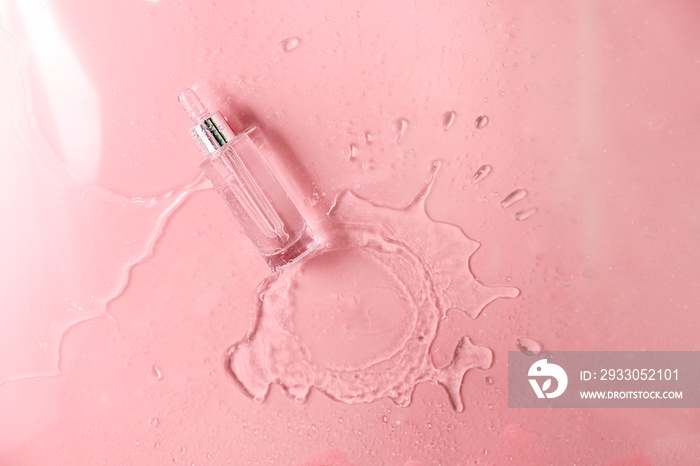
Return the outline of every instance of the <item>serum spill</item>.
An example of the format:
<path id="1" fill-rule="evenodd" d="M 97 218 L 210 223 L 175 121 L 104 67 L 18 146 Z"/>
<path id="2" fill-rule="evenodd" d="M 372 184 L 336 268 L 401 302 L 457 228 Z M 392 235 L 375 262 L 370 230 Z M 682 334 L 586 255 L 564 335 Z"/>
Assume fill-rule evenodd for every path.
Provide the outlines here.
<path id="1" fill-rule="evenodd" d="M 396 209 L 375 205 L 350 192 L 342 193 L 328 214 L 331 243 L 314 251 L 300 261 L 269 276 L 260 285 L 258 294 L 266 298 L 255 300 L 256 319 L 245 338 L 231 346 L 227 353 L 225 368 L 237 385 L 250 397 L 259 402 L 265 400 L 271 383 L 279 383 L 289 395 L 299 402 L 305 401 L 312 386 L 339 402 L 362 403 L 388 397 L 401 406 L 409 405 L 416 384 L 428 381 L 439 383 L 444 387 L 455 410 L 463 411 L 460 389 L 465 372 L 473 368 L 485 369 L 491 366 L 492 352 L 487 348 L 474 345 L 466 335 L 459 340 L 451 363 L 439 370 L 432 363 L 429 350 L 438 330 L 438 324 L 449 309 L 456 307 L 475 319 L 487 304 L 499 298 L 518 296 L 519 291 L 512 287 L 486 287 L 469 271 L 468 260 L 479 246 L 456 226 L 431 220 L 425 212 L 425 202 L 440 164 L 436 161 L 431 168 L 429 179 L 405 208 Z"/>

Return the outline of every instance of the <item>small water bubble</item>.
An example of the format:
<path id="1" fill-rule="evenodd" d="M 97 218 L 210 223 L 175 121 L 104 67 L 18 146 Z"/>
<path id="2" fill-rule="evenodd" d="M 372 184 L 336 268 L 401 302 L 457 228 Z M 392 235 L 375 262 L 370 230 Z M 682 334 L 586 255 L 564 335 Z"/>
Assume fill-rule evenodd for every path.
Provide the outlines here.
<path id="1" fill-rule="evenodd" d="M 279 47 L 281 52 L 286 53 L 290 52 L 299 46 L 301 40 L 297 37 L 290 37 L 280 42 Z"/>
<path id="2" fill-rule="evenodd" d="M 527 192 L 523 189 L 517 189 L 509 194 L 501 201 L 501 205 L 503 208 L 507 208 L 513 204 L 523 199 L 527 196 Z"/>
<path id="3" fill-rule="evenodd" d="M 456 117 L 456 113 L 453 111 L 446 111 L 446 112 L 442 114 L 440 121 L 441 126 L 445 131 L 449 129 L 454 122 Z"/>
<path id="4" fill-rule="evenodd" d="M 480 167 L 479 168 L 471 178 L 471 182 L 472 184 L 476 184 L 483 180 L 492 171 L 492 167 L 487 164 L 485 164 Z"/>
<path id="5" fill-rule="evenodd" d="M 151 417 L 149 420 L 149 424 L 154 427 L 158 425 L 159 423 L 159 419 L 156 417 Z"/>
<path id="6" fill-rule="evenodd" d="M 401 140 L 402 136 L 403 136 L 407 129 L 409 124 L 407 119 L 403 118 L 399 118 L 392 123 L 392 130 L 396 136 L 396 143 L 399 144 Z"/>
<path id="7" fill-rule="evenodd" d="M 475 128 L 480 129 L 484 127 L 489 123 L 489 118 L 485 115 L 481 115 L 476 118 L 475 123 Z"/>
<path id="8" fill-rule="evenodd" d="M 520 351 L 527 355 L 535 355 L 539 354 L 542 349 L 541 345 L 537 341 L 527 338 L 520 338 L 516 340 L 516 345 Z"/>
<path id="9" fill-rule="evenodd" d="M 157 380 L 162 380 L 162 373 L 160 368 L 156 365 L 152 365 L 150 369 L 150 375 Z"/>
<path id="10" fill-rule="evenodd" d="M 537 210 L 537 208 L 532 207 L 534 208 L 532 208 L 517 212 L 518 213 L 514 214 L 514 219 L 517 221 L 521 221 L 526 219 L 532 216 Z"/>
<path id="11" fill-rule="evenodd" d="M 388 417 L 386 416 L 382 416 L 382 422 L 387 423 L 388 421 Z"/>
<path id="12" fill-rule="evenodd" d="M 367 145 L 371 145 L 373 143 L 374 139 L 372 132 L 366 131 L 364 137 L 365 135 L 365 142 Z"/>
<path id="13" fill-rule="evenodd" d="M 493 384 L 493 380 L 492 377 L 488 376 L 487 375 L 484 379 L 486 385 L 491 385 Z"/>

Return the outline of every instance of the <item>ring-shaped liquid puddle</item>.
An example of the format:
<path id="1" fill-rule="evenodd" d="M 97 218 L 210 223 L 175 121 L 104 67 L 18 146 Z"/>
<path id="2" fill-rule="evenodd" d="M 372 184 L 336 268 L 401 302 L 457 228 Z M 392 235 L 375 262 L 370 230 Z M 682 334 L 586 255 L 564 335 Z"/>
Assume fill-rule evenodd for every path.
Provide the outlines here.
<path id="1" fill-rule="evenodd" d="M 412 270 L 407 267 L 397 271 L 392 268 L 394 261 L 403 259 L 392 257 L 391 253 L 371 246 L 367 247 L 326 249 L 303 264 L 292 277 L 284 308 L 290 329 L 305 346 L 314 365 L 319 368 L 335 370 L 357 370 L 393 357 L 397 347 L 404 346 L 415 325 L 416 312 L 405 312 L 406 309 L 414 309 L 416 300 L 411 289 L 411 275 L 403 272 Z"/>
<path id="2" fill-rule="evenodd" d="M 436 161 L 431 168 L 429 180 L 406 207 L 397 209 L 375 205 L 349 192 L 342 193 L 328 214 L 329 242 L 300 261 L 271 275 L 261 283 L 256 304 L 257 318 L 246 337 L 229 348 L 224 362 L 228 373 L 246 394 L 257 401 L 265 400 L 271 383 L 278 383 L 296 400 L 305 401 L 311 388 L 316 388 L 334 399 L 348 403 L 370 402 L 387 397 L 402 406 L 408 406 L 417 383 L 428 381 L 440 383 L 446 390 L 454 409 L 462 412 L 463 406 L 460 391 L 464 374 L 471 368 L 487 369 L 492 363 L 491 349 L 474 345 L 465 334 L 458 343 L 451 363 L 439 369 L 433 365 L 429 349 L 437 335 L 438 325 L 449 309 L 458 308 L 474 319 L 488 303 L 502 297 L 515 298 L 520 292 L 514 287 L 488 287 L 481 284 L 470 271 L 468 261 L 479 245 L 455 226 L 429 219 L 424 205 L 440 163 Z"/>

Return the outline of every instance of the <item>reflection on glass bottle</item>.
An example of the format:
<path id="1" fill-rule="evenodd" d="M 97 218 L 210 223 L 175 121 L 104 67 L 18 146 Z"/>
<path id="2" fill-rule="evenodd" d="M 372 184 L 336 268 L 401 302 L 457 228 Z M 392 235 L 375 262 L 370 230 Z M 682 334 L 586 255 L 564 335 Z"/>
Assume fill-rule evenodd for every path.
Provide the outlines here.
<path id="1" fill-rule="evenodd" d="M 218 193 L 222 196 L 241 224 L 246 234 L 256 246 L 272 270 L 276 270 L 298 259 L 316 246 L 316 239 L 306 222 L 265 161 L 265 155 L 274 151 L 259 127 L 255 126 L 235 135 L 220 112 L 210 113 L 191 88 L 180 94 L 179 100 L 196 125 L 190 130 L 207 156 L 200 166 Z"/>

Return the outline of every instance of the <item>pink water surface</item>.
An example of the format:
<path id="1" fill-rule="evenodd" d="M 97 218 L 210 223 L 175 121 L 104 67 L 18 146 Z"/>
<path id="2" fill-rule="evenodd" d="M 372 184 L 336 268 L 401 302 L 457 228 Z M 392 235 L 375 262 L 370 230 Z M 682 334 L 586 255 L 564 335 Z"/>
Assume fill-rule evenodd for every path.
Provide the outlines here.
<path id="1" fill-rule="evenodd" d="M 695 464 L 700 461 L 700 417 L 695 409 L 600 409 L 520 410 L 507 408 L 507 353 L 526 337 L 551 350 L 699 350 L 700 192 L 695 181 L 700 169 L 700 92 L 700 7 L 692 1 L 460 2 L 299 2 L 0 0 L 0 207 L 4 228 L 0 249 L 0 465 L 165 464 L 426 465 L 511 464 Z M 245 335 L 251 325 L 257 285 L 270 273 L 221 200 L 198 176 L 199 156 L 176 98 L 180 91 L 197 81 L 208 81 L 211 95 L 238 130 L 257 122 L 283 151 L 271 163 L 311 224 L 320 229 L 336 196 L 349 188 L 372 203 L 399 208 L 411 201 L 433 159 L 443 163 L 425 207 L 431 219 L 456 225 L 481 246 L 470 259 L 470 270 L 482 283 L 519 288 L 518 298 L 493 302 L 475 319 L 454 310 L 443 319 L 431 351 L 436 367 L 447 365 L 461 336 L 494 352 L 491 369 L 468 371 L 462 384 L 463 412 L 455 412 L 439 384 L 419 383 L 407 408 L 385 399 L 356 405 L 334 401 L 313 389 L 306 403 L 295 403 L 274 384 L 264 403 L 253 403 L 228 380 L 222 362 L 226 349 Z M 476 184 L 471 177 L 484 164 L 493 170 Z"/>

